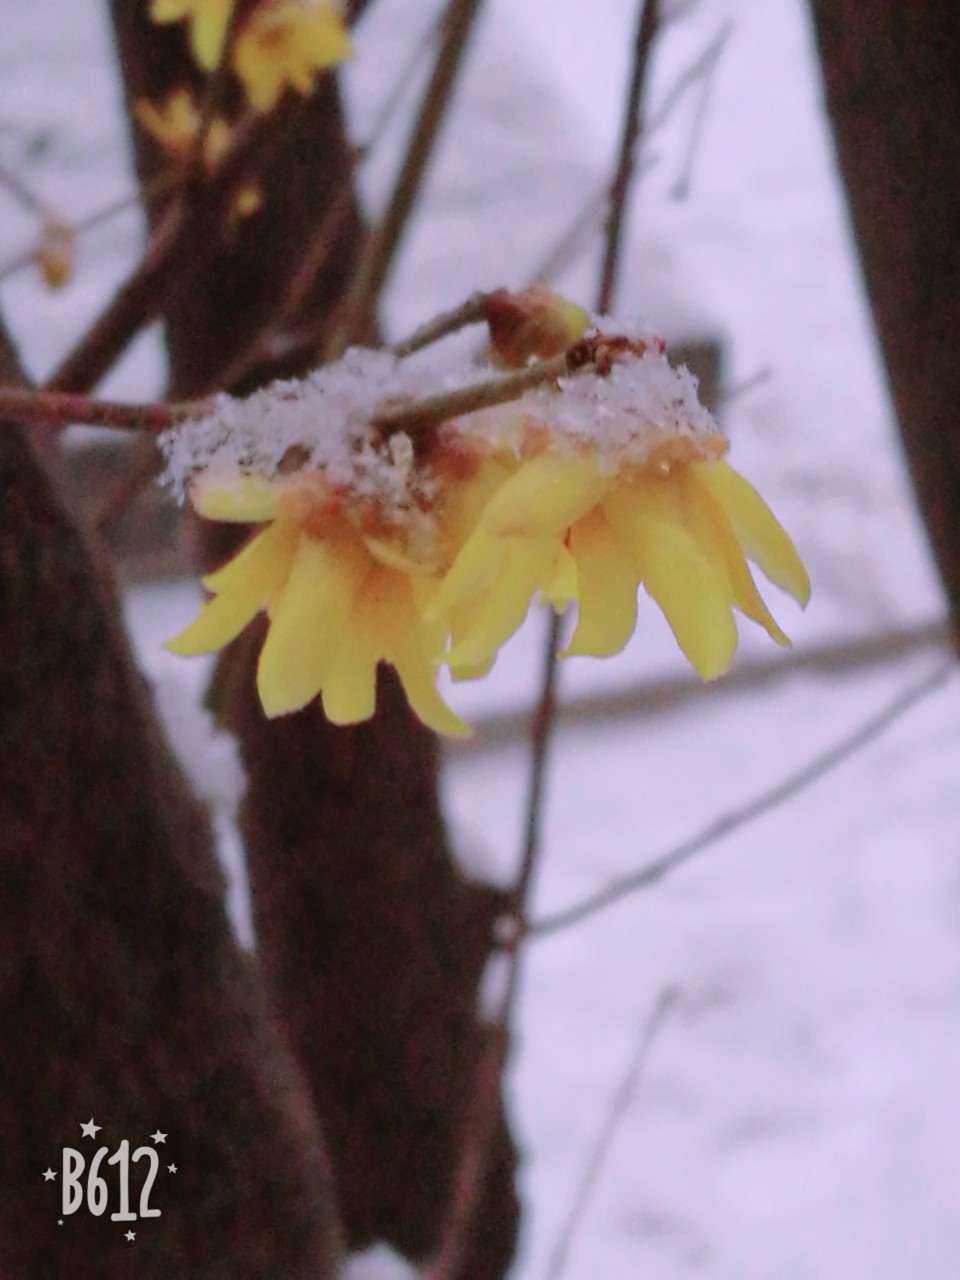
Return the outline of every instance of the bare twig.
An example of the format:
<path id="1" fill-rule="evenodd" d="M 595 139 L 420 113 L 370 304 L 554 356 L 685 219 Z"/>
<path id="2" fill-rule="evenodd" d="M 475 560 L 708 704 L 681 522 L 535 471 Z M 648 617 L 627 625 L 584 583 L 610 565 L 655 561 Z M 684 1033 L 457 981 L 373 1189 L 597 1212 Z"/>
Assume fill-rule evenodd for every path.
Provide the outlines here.
<path id="1" fill-rule="evenodd" d="M 23 208 L 32 213 L 45 217 L 49 217 L 51 212 L 48 207 L 23 180 L 19 175 L 6 165 L 0 163 L 0 186 L 6 189 Z"/>
<path id="2" fill-rule="evenodd" d="M 153 402 L 126 403 L 92 398 L 81 394 L 0 386 L 0 420 L 14 421 L 25 426 L 62 427 L 73 425 L 91 425 L 130 431 L 159 433 L 190 419 L 201 417 L 210 410 L 210 403 L 202 400 L 175 403 Z"/>
<path id="3" fill-rule="evenodd" d="M 476 292 L 458 307 L 447 312 L 442 313 L 420 326 L 404 340 L 394 344 L 389 348 L 394 355 L 403 358 L 472 324 L 485 321 L 491 294 L 482 292 Z"/>
<path id="4" fill-rule="evenodd" d="M 859 727 L 771 788 L 742 806 L 723 815 L 697 834 L 641 869 L 616 879 L 604 889 L 579 903 L 541 919 L 530 927 L 529 936 L 538 939 L 581 923 L 638 892 L 651 888 L 717 842 L 802 793 L 871 743 L 915 706 L 945 685 L 956 670 L 956 661 L 952 660 L 936 668 L 919 682 L 898 695 Z"/>
<path id="5" fill-rule="evenodd" d="M 619 268 L 623 234 L 633 174 L 636 147 L 642 131 L 642 110 L 651 52 L 659 24 L 659 0 L 641 0 L 633 61 L 624 116 L 620 152 L 614 177 L 610 189 L 610 205 L 606 227 L 606 241 L 598 292 L 597 310 L 604 315 L 612 309 Z"/>
<path id="6" fill-rule="evenodd" d="M 657 107 L 647 120 L 645 131 L 649 137 L 664 125 L 679 102 L 690 88 L 702 80 L 712 77 L 734 28 L 734 22 L 728 21 L 722 25 L 718 32 L 696 58 L 684 68 Z"/>
<path id="7" fill-rule="evenodd" d="M 625 1075 L 611 1100 L 607 1116 L 586 1164 L 569 1211 L 544 1272 L 544 1280 L 559 1280 L 566 1266 L 572 1244 L 610 1150 L 617 1131 L 624 1119 L 635 1095 L 654 1042 L 679 998 L 680 990 L 678 986 L 668 986 L 660 994 L 652 1010 L 641 1028 L 639 1039 Z"/>
<path id="8" fill-rule="evenodd" d="M 469 37 L 483 0 L 449 0 L 443 21 L 443 35 L 432 75 L 424 96 L 417 121 L 389 203 L 383 217 L 366 239 L 350 288 L 344 301 L 338 323 L 326 353 L 326 358 L 336 358 L 353 342 L 361 338 L 368 328 L 379 297 L 416 202 L 463 60 Z"/>
<path id="9" fill-rule="evenodd" d="M 73 233 L 78 236 L 99 226 L 120 214 L 138 206 L 154 195 L 161 194 L 175 184 L 176 176 L 173 172 L 167 171 L 145 185 L 141 191 L 126 194 L 76 220 L 63 219 Z M 35 264 L 36 259 L 35 246 L 9 259 L 0 266 L 0 282 Z"/>
<path id="10" fill-rule="evenodd" d="M 889 663 L 924 650 L 946 650 L 950 645 L 950 631 L 947 621 L 938 618 L 909 628 L 895 628 L 876 635 L 841 640 L 739 662 L 722 680 L 705 682 L 690 674 L 645 681 L 606 692 L 578 695 L 561 703 L 557 713 L 558 726 L 581 729 L 618 723 L 636 723 L 640 718 L 675 712 L 694 703 L 705 707 L 806 671 L 833 678 Z M 473 737 L 448 741 L 443 748 L 447 757 L 456 759 L 495 752 L 524 738 L 527 722 L 522 712 L 508 712 L 477 718 Z"/>
<path id="11" fill-rule="evenodd" d="M 171 199 L 155 225 L 143 260 L 133 271 L 86 334 L 79 341 L 47 383 L 49 390 L 83 392 L 95 386 L 136 336 L 159 315 L 165 300 L 180 282 L 184 272 L 197 269 L 205 250 L 216 244 L 219 218 L 247 171 L 269 139 L 273 125 L 267 118 L 259 118 L 236 130 L 231 145 L 200 196 L 195 191 L 189 201 L 183 197 Z"/>
<path id="12" fill-rule="evenodd" d="M 463 414 L 515 400 L 528 390 L 552 382 L 571 373 L 568 354 L 564 353 L 520 370 L 514 371 L 458 389 L 417 400 L 386 407 L 375 415 L 373 422 L 384 431 L 393 432 L 404 430 L 413 432 Z"/>
<path id="13" fill-rule="evenodd" d="M 719 403 L 724 406 L 741 397 L 750 393 L 770 380 L 774 373 L 770 366 L 763 366 L 740 382 L 720 392 L 718 399 Z"/>
<path id="14" fill-rule="evenodd" d="M 604 183 L 590 196 L 543 260 L 532 278 L 539 281 L 551 281 L 581 254 L 586 243 L 586 236 L 600 224 L 609 201 L 609 183 Z M 643 139 L 647 144 L 662 129 L 690 87 L 706 76 L 712 75 L 734 27 L 732 22 L 724 25 L 697 57 L 681 71 L 661 102 L 644 122 Z M 637 155 L 635 148 L 633 184 L 658 163 L 654 157 Z"/>
<path id="15" fill-rule="evenodd" d="M 504 989 L 476 1075 L 472 1097 L 464 1127 L 450 1205 L 441 1242 L 433 1261 L 422 1271 L 422 1280 L 447 1280 L 460 1273 L 485 1171 L 497 1112 L 498 1093 L 519 986 L 521 944 L 527 932 L 527 909 L 541 849 L 540 820 L 551 726 L 556 697 L 556 652 L 559 644 L 561 619 L 551 612 L 548 647 L 540 697 L 531 728 L 531 768 L 524 841 L 518 874 L 510 895 L 510 908 L 504 922 L 508 928 L 502 942 L 506 969 Z"/>
<path id="16" fill-rule="evenodd" d="M 700 78 L 701 88 L 689 137 L 687 151 L 682 164 L 680 173 L 671 190 L 671 196 L 677 200 L 686 199 L 689 194 L 694 164 L 702 135 L 710 97 L 714 81 L 714 72 L 726 38 L 725 33 L 723 39 L 715 55 L 707 64 Z"/>

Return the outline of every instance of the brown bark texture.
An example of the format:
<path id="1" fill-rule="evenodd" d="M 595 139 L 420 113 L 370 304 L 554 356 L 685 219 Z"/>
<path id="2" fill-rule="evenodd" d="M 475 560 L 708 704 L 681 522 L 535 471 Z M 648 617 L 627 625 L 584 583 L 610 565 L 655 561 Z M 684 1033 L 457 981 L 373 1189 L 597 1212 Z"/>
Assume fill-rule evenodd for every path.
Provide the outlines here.
<path id="1" fill-rule="evenodd" d="M 24 435 L 7 423 L 0 428 L 0 1026 L 0 1270 L 7 1280 L 199 1277 L 262 1280 L 335 1276 L 339 1247 L 329 1167 L 304 1081 L 271 1020 L 261 983 L 234 941 L 224 914 L 223 887 L 205 818 L 169 752 L 122 632 L 118 599 L 91 542 L 80 533 Z M 102 1163 L 110 1195 L 105 1215 L 62 1212 L 63 1147 L 79 1149 L 87 1167 L 102 1144 L 113 1154 L 122 1139 L 157 1149 L 161 1166 L 149 1201 L 160 1217 L 122 1223 L 109 1218 L 119 1207 L 118 1174 Z M 147 1163 L 132 1165 L 131 1208 L 136 1213 Z M 0 379 L 12 380 L 11 350 L 0 335 Z M 95 1137 L 82 1137 L 80 1125 L 93 1118 L 101 1128 Z M 158 1129 L 167 1136 L 163 1146 L 149 1139 Z"/>
<path id="2" fill-rule="evenodd" d="M 465 882 L 450 855 L 437 796 L 437 743 L 411 714 L 396 682 L 385 673 L 377 715 L 369 724 L 339 729 L 327 724 L 318 706 L 269 723 L 255 698 L 254 675 L 262 634 L 254 627 L 226 651 L 219 662 L 210 699 L 221 721 L 238 735 L 249 780 L 241 818 L 247 846 L 259 954 L 279 1017 L 300 1059 L 331 1151 L 346 1241 L 354 1248 L 382 1238 L 410 1257 L 426 1257 L 438 1241 L 481 1036 L 476 1014 L 477 989 L 502 901 L 500 894 Z M 319 333 L 334 314 L 357 257 L 365 228 L 350 189 L 351 158 L 333 77 L 306 104 L 285 103 L 289 126 L 280 131 L 260 178 L 263 207 L 197 263 L 165 309 L 173 392 L 185 396 L 210 387 L 276 307 L 314 230 L 347 185 L 347 215 L 301 309 L 301 323 Z M 502 1113 L 464 1280 L 494 1280 L 505 1273 L 515 1248 L 518 1212 L 514 1183 L 515 1154 Z M 184 77 L 185 49 L 180 32 L 159 31 L 144 22 L 141 0 L 114 0 L 113 9 L 128 97 L 161 96 Z M 261 364 L 239 388 L 304 370 L 301 363 Z M 137 156 L 142 180 L 155 173 L 159 156 L 141 138 Z M 227 548 L 214 530 L 203 536 L 205 557 L 221 559 Z"/>
<path id="3" fill-rule="evenodd" d="M 960 6 L 940 0 L 917 0 L 896 4 L 883 0 L 811 0 L 830 120 L 869 297 L 914 486 L 946 590 L 956 633 L 960 610 L 960 365 L 955 351 L 960 322 L 960 44 Z"/>

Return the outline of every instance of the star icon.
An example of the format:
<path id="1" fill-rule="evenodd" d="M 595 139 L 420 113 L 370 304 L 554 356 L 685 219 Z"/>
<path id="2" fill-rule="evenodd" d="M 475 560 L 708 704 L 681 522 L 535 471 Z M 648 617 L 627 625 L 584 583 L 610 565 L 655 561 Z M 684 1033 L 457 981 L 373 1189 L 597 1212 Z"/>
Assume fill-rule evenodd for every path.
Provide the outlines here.
<path id="1" fill-rule="evenodd" d="M 43 1174 L 44 1181 L 48 1182 L 54 1180 L 57 1176 L 55 1171 L 52 1170 L 52 1168 L 48 1168 Z"/>
<path id="2" fill-rule="evenodd" d="M 64 1221 L 63 1219 L 59 1219 L 57 1225 L 60 1226 L 64 1225 Z"/>
<path id="3" fill-rule="evenodd" d="M 175 1174 L 177 1171 L 177 1167 L 174 1163 L 168 1166 L 168 1170 L 171 1174 Z"/>
<path id="4" fill-rule="evenodd" d="M 125 1235 L 125 1239 L 128 1241 L 133 1241 L 135 1238 L 135 1233 L 132 1231 L 128 1231 Z"/>
<path id="5" fill-rule="evenodd" d="M 92 1117 L 91 1120 L 85 1124 L 81 1123 L 82 1136 L 88 1136 L 94 1139 L 98 1130 L 102 1128 L 102 1126 L 96 1125 Z"/>
<path id="6" fill-rule="evenodd" d="M 167 1135 L 158 1130 L 154 1134 L 150 1135 L 151 1138 L 156 1144 L 165 1143 Z"/>

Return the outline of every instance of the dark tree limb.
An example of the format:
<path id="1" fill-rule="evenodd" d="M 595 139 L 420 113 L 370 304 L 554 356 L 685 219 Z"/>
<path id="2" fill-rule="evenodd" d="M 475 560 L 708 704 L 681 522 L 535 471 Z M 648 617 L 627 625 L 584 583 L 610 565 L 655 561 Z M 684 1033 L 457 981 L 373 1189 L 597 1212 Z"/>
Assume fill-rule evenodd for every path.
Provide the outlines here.
<path id="1" fill-rule="evenodd" d="M 237 1280 L 334 1277 L 340 1251 L 329 1168 L 307 1089 L 272 1022 L 260 984 L 230 933 L 207 821 L 169 753 L 123 635 L 115 592 L 93 549 L 72 521 L 21 431 L 7 426 L 0 434 L 0 910 L 0 1267 L 9 1278 L 230 1277 Z M 125 1137 L 137 1148 L 158 1128 L 168 1136 L 159 1153 L 178 1167 L 172 1176 L 163 1160 L 150 1203 L 162 1216 L 134 1223 L 136 1243 L 108 1215 L 118 1207 L 115 1179 L 107 1214 L 97 1218 L 82 1208 L 59 1228 L 63 1147 L 115 1147 Z M 14 375 L 12 351 L 0 332 L 0 379 Z M 80 1124 L 93 1117 L 102 1128 L 95 1142 L 81 1137 Z M 132 1174 L 132 1207 L 138 1207 L 142 1162 Z M 48 1166 L 61 1174 L 46 1184 L 41 1175 Z"/>
<path id="2" fill-rule="evenodd" d="M 914 485 L 950 604 L 955 628 L 960 617 L 960 363 L 956 351 L 960 320 L 960 7 L 938 0 L 891 4 L 883 0 L 811 0 L 831 123 L 868 292 Z"/>

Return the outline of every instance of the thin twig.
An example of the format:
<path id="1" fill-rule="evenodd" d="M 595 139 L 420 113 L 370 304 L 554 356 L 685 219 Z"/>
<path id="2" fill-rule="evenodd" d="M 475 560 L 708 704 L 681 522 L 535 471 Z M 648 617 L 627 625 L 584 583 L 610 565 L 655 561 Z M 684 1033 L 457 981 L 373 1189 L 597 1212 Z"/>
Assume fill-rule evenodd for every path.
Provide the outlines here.
<path id="1" fill-rule="evenodd" d="M 604 182 L 588 199 L 545 257 L 531 279 L 549 282 L 579 256 L 586 242 L 587 234 L 600 224 L 609 201 L 609 182 Z M 648 144 L 665 125 L 686 92 L 704 76 L 712 74 L 734 28 L 734 23 L 727 22 L 693 61 L 681 71 L 657 108 L 644 120 L 643 139 Z M 650 156 L 638 157 L 635 149 L 633 184 L 657 164 L 656 158 Z"/>
<path id="2" fill-rule="evenodd" d="M 387 407 L 375 414 L 372 422 L 385 432 L 416 431 L 460 415 L 509 402 L 518 398 L 526 391 L 552 382 L 571 373 L 568 354 L 564 353 L 528 367 L 448 392 Z"/>
<path id="3" fill-rule="evenodd" d="M 560 704 L 557 715 L 558 726 L 578 730 L 636 721 L 681 710 L 695 703 L 701 707 L 712 706 L 746 692 L 769 687 L 771 683 L 805 672 L 833 678 L 891 663 L 922 650 L 948 650 L 950 643 L 950 626 L 944 619 L 936 619 L 907 628 L 895 628 L 878 634 L 813 645 L 767 657 L 753 657 L 738 663 L 722 680 L 706 682 L 691 674 L 641 681 L 609 691 L 576 695 Z M 528 721 L 520 711 L 478 717 L 472 738 L 446 741 L 443 753 L 451 760 L 497 752 L 507 745 L 523 741 Z"/>
<path id="4" fill-rule="evenodd" d="M 443 21 L 443 35 L 431 78 L 424 95 L 419 114 L 391 197 L 384 215 L 366 239 L 334 333 L 326 353 L 326 359 L 336 358 L 352 343 L 361 339 L 369 327 L 377 302 L 416 203 L 463 60 L 470 34 L 483 0 L 449 0 Z"/>
<path id="5" fill-rule="evenodd" d="M 686 199 L 689 195 L 694 165 L 706 119 L 708 106 L 714 82 L 714 73 L 719 61 L 715 58 L 708 65 L 701 79 L 702 88 L 698 100 L 689 136 L 687 151 L 678 177 L 671 190 L 671 197 L 676 200 Z"/>
<path id="6" fill-rule="evenodd" d="M 504 963 L 507 968 L 503 992 L 476 1074 L 462 1139 L 449 1210 L 439 1248 L 430 1264 L 421 1272 L 421 1280 L 448 1280 L 462 1273 L 463 1258 L 485 1174 L 497 1112 L 497 1099 L 519 987 L 521 944 L 526 934 L 527 911 L 541 848 L 541 813 L 551 727 L 556 698 L 556 665 L 554 658 L 559 643 L 561 619 L 551 612 L 547 652 L 540 697 L 531 730 L 531 766 L 527 814 L 520 868 L 510 896 L 510 908 L 504 921 L 510 928 L 503 940 Z"/>
<path id="7" fill-rule="evenodd" d="M 14 421 L 23 426 L 63 427 L 71 425 L 86 425 L 157 434 L 191 419 L 199 418 L 210 411 L 211 402 L 203 400 L 184 401 L 175 403 L 155 402 L 126 403 L 89 397 L 81 394 L 0 386 L 0 420 Z"/>
<path id="8" fill-rule="evenodd" d="M 203 261 L 203 254 L 218 243 L 219 217 L 270 136 L 272 122 L 259 117 L 244 128 L 236 130 L 230 146 L 199 199 L 172 198 L 154 226 L 144 257 L 46 384 L 49 390 L 84 392 L 96 385 L 142 329 L 154 320 L 185 272 L 196 270 Z"/>
<path id="9" fill-rule="evenodd" d="M 169 170 L 144 185 L 142 190 L 121 196 L 76 220 L 62 219 L 71 231 L 78 236 L 96 228 L 119 214 L 141 205 L 144 201 L 172 187 L 175 182 L 175 174 Z M 36 247 L 31 248 L 9 259 L 0 266 L 0 283 L 17 273 L 36 264 Z"/>
<path id="10" fill-rule="evenodd" d="M 725 406 L 737 399 L 751 392 L 771 379 L 774 370 L 769 366 L 763 366 L 740 382 L 720 392 L 718 398 L 719 405 Z"/>
<path id="11" fill-rule="evenodd" d="M 697 834 L 641 869 L 618 878 L 601 891 L 572 906 L 545 917 L 530 926 L 529 937 L 539 939 L 581 923 L 638 892 L 651 888 L 717 842 L 799 795 L 871 743 L 915 706 L 945 685 L 956 670 L 956 662 L 951 659 L 890 701 L 888 705 L 867 719 L 860 727 L 811 759 L 808 763 L 744 805 L 721 816 Z"/>
<path id="12" fill-rule="evenodd" d="M 405 339 L 392 345 L 389 349 L 396 357 L 404 358 L 427 346 L 472 324 L 486 320 L 491 293 L 476 292 L 458 307 L 440 314 L 420 326 Z"/>
<path id="13" fill-rule="evenodd" d="M 543 1280 L 559 1280 L 565 1268 L 575 1236 L 582 1220 L 618 1129 L 622 1123 L 634 1098 L 653 1045 L 680 996 L 680 987 L 671 984 L 661 992 L 652 1010 L 641 1028 L 639 1039 L 625 1075 L 612 1098 L 606 1118 L 585 1166 L 570 1209 L 545 1269 Z"/>
<path id="14" fill-rule="evenodd" d="M 644 130 L 649 137 L 663 126 L 688 90 L 702 80 L 712 76 L 734 28 L 733 20 L 728 20 L 695 59 L 682 70 L 654 112 L 649 117 Z"/>
<path id="15" fill-rule="evenodd" d="M 51 216 L 51 212 L 48 207 L 16 173 L 5 164 L 0 164 L 0 186 L 6 189 L 22 207 L 31 213 L 45 217 Z"/>
<path id="16" fill-rule="evenodd" d="M 659 0 L 641 0 L 633 61 L 624 116 L 619 158 L 610 190 L 610 205 L 606 228 L 606 240 L 598 293 L 597 309 L 602 315 L 611 312 L 618 277 L 623 235 L 634 168 L 635 151 L 642 132 L 642 112 L 651 54 L 659 23 Z"/>

